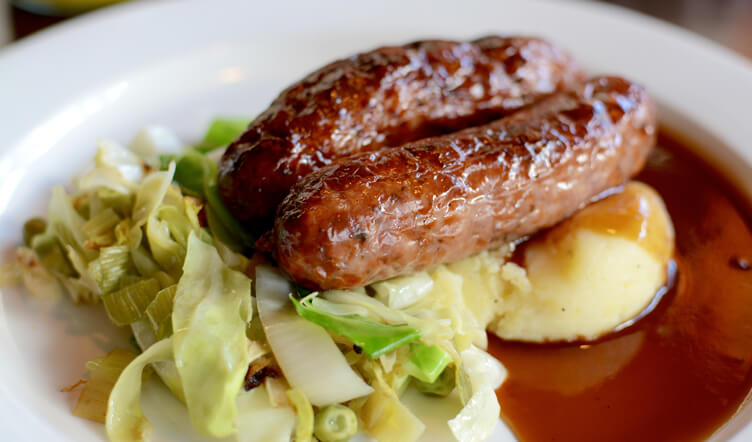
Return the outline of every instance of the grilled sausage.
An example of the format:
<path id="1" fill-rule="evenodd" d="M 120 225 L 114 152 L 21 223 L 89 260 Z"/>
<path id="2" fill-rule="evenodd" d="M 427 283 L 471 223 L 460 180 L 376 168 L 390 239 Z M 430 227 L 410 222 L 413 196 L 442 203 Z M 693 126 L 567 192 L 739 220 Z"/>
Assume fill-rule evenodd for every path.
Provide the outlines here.
<path id="1" fill-rule="evenodd" d="M 529 235 L 562 220 L 607 189 L 617 186 L 639 171 L 655 141 L 656 125 L 654 108 L 643 88 L 616 77 L 599 77 L 590 80 L 576 91 L 558 93 L 528 108 L 493 123 L 410 143 L 397 148 L 361 153 L 316 171 L 299 181 L 279 207 L 272 239 L 277 262 L 299 285 L 323 289 L 362 286 L 367 283 L 457 260 L 486 248 Z"/>
<path id="2" fill-rule="evenodd" d="M 495 120 L 537 100 L 542 96 L 582 81 L 583 75 L 572 59 L 561 49 L 540 39 L 487 37 L 468 43 L 430 40 L 397 47 L 384 47 L 329 64 L 288 88 L 249 127 L 227 150 L 220 164 L 219 189 L 226 204 L 235 217 L 250 224 L 271 218 L 281 200 L 301 177 L 339 157 L 384 146 L 393 146 Z"/>

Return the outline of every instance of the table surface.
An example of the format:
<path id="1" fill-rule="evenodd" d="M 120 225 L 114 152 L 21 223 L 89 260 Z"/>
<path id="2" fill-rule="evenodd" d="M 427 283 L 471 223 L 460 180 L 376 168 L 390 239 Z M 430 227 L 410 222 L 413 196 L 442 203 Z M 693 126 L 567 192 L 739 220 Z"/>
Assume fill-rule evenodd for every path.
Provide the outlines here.
<path id="1" fill-rule="evenodd" d="M 694 31 L 718 42 L 752 59 L 752 0 L 589 0 L 615 4 L 636 10 Z M 11 28 L 4 32 L 9 35 L 13 41 L 66 19 L 67 18 L 41 15 L 26 11 L 13 5 L 7 13 L 7 23 L 2 23 L 3 14 L 0 14 L 0 36 L 3 26 Z M 0 0 L 0 8 L 7 7 L 6 0 Z"/>

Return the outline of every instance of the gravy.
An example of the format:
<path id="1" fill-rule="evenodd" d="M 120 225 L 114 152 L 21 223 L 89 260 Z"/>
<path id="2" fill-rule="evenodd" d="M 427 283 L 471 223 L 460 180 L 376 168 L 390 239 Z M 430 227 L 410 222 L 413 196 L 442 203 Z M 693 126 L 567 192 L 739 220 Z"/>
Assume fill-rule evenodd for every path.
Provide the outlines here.
<path id="1" fill-rule="evenodd" d="M 734 414 L 752 386 L 752 232 L 747 209 L 721 175 L 690 153 L 689 149 L 662 133 L 656 148 L 638 179 L 654 187 L 664 199 L 675 226 L 677 277 L 675 284 L 653 311 L 631 327 L 592 343 L 556 344 L 528 344 L 504 341 L 489 335 L 489 351 L 503 363 L 509 372 L 508 379 L 497 392 L 503 417 L 519 439 L 527 442 L 548 441 L 688 441 L 705 439 Z"/>

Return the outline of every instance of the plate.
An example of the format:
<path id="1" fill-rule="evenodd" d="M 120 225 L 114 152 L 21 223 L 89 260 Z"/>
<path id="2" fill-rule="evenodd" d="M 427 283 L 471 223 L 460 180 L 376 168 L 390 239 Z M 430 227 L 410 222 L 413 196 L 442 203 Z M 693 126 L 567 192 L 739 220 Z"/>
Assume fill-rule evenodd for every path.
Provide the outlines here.
<path id="1" fill-rule="evenodd" d="M 492 33 L 539 34 L 568 48 L 593 73 L 618 73 L 645 85 L 660 104 L 662 123 L 706 147 L 701 154 L 724 170 L 748 196 L 752 196 L 752 126 L 749 121 L 749 105 L 752 101 L 752 65 L 744 59 L 688 32 L 625 10 L 588 2 L 490 1 L 426 1 L 383 0 L 354 7 L 350 1 L 277 1 L 254 4 L 240 0 L 205 2 L 135 2 L 97 11 L 11 45 L 0 53 L 0 249 L 5 259 L 18 240 L 24 219 L 43 213 L 51 186 L 68 182 L 93 156 L 96 138 L 104 136 L 125 142 L 144 124 L 162 124 L 175 128 L 186 141 L 198 139 L 210 119 L 219 115 L 253 115 L 261 111 L 284 86 L 328 61 L 374 46 L 429 37 L 466 39 Z M 73 396 L 58 391 L 82 376 L 84 363 L 118 345 L 128 345 L 123 332 L 113 328 L 96 308 L 76 308 L 66 301 L 57 306 L 40 304 L 18 292 L 6 289 L 0 299 L 0 432 L 7 441 L 103 441 L 102 427 L 71 416 Z M 752 404 L 747 404 L 713 439 L 752 440 Z M 194 440 L 187 432 L 180 433 L 180 417 L 165 411 L 176 404 L 148 406 L 147 414 L 160 417 L 166 440 Z M 445 436 L 442 411 L 430 411 L 427 440 L 442 440 Z M 501 422 L 492 441 L 515 440 Z"/>

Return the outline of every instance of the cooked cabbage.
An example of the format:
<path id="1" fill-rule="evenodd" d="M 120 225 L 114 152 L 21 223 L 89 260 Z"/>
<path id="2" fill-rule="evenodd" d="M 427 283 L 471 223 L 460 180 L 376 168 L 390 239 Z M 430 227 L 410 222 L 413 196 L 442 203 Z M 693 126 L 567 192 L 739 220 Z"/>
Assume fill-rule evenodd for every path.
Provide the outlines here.
<path id="1" fill-rule="evenodd" d="M 644 186 L 627 185 L 623 195 L 639 197 L 649 211 L 646 235 L 631 241 L 582 228 L 568 231 L 566 244 L 575 254 L 564 266 L 550 245 L 530 245 L 526 252 L 527 269 L 506 261 L 513 249 L 506 246 L 425 271 L 375 283 L 369 287 L 308 294 L 296 288 L 277 268 L 256 267 L 256 299 L 252 296 L 250 279 L 245 275 L 257 261 L 248 255 L 257 240 L 227 211 L 217 189 L 217 161 L 226 146 L 246 127 L 247 120 L 216 120 L 201 143 L 185 150 L 177 137 L 166 128 L 150 127 L 138 133 L 127 149 L 115 142 L 101 141 L 92 167 L 77 179 L 73 193 L 56 186 L 50 199 L 48 222 L 36 220 L 26 226 L 25 247 L 17 249 L 17 262 L 0 270 L 0 284 L 20 278 L 36 296 L 54 299 L 67 290 L 75 302 L 100 302 L 116 325 L 129 325 L 143 353 L 126 366 L 109 396 L 105 427 L 112 441 L 143 440 L 151 429 L 139 406 L 142 372 L 150 365 L 185 406 L 196 431 L 216 438 L 234 434 L 237 441 L 287 441 L 292 436 L 308 441 L 313 430 L 313 408 L 331 405 L 349 416 L 356 412 L 365 432 L 380 440 L 413 442 L 423 434 L 426 426 L 399 400 L 410 382 L 426 394 L 445 396 L 463 406 L 447 426 L 460 442 L 485 440 L 500 419 L 495 390 L 506 376 L 503 367 L 486 352 L 486 327 L 505 337 L 528 340 L 590 336 L 635 313 L 643 299 L 665 279 L 664 265 L 670 256 L 673 231 L 659 197 Z M 262 356 L 270 368 L 278 365 L 285 377 L 267 377 L 262 384 L 245 393 L 242 382 L 251 362 Z M 91 381 L 91 416 L 102 411 L 101 403 L 107 392 Z M 626 276 L 607 272 L 611 259 L 640 269 Z M 600 292 L 619 293 L 617 302 L 604 296 L 589 303 Z M 571 219 L 601 208 L 602 202 L 590 206 Z M 645 238 L 659 245 L 648 251 Z M 573 310 L 562 320 L 562 307 Z"/>
<path id="2" fill-rule="evenodd" d="M 175 297 L 172 316 L 174 357 L 182 384 L 186 402 L 193 426 L 198 432 L 218 437 L 223 437 L 234 433 L 237 410 L 235 399 L 241 387 L 250 359 L 246 328 L 252 316 L 251 282 L 248 277 L 225 266 L 214 247 L 201 240 L 192 232 L 188 239 L 187 254 Z"/>
<path id="3" fill-rule="evenodd" d="M 129 442 L 147 440 L 154 429 L 143 414 L 140 404 L 142 377 L 143 370 L 150 364 L 154 362 L 172 360 L 172 340 L 163 340 L 153 345 L 131 362 L 120 375 L 109 397 L 106 418 L 106 428 L 109 439 L 113 442 Z"/>
<path id="4" fill-rule="evenodd" d="M 281 369 L 290 385 L 301 390 L 314 405 L 320 406 L 343 402 L 369 394 L 373 391 L 349 366 L 343 355 L 330 336 L 323 328 L 298 316 L 289 300 L 289 296 L 293 290 L 292 283 L 279 271 L 270 267 L 258 266 L 256 270 L 256 293 L 258 310 L 269 344 Z"/>

